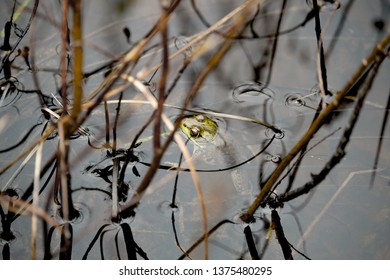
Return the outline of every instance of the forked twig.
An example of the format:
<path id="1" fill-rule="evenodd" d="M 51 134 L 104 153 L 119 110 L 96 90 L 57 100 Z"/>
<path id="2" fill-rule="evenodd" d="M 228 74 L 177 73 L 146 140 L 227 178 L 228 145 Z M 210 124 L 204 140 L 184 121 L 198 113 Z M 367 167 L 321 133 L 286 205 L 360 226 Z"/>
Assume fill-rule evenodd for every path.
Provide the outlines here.
<path id="1" fill-rule="evenodd" d="M 252 218 L 254 213 L 263 202 L 263 201 L 268 195 L 273 186 L 285 169 L 300 151 L 303 147 L 307 145 L 314 135 L 322 126 L 333 111 L 337 108 L 344 97 L 345 97 L 349 90 L 359 78 L 374 61 L 379 53 L 386 53 L 385 49 L 390 42 L 390 32 L 382 40 L 382 41 L 375 46 L 368 57 L 364 59 L 361 65 L 350 79 L 336 95 L 330 104 L 327 105 L 321 112 L 315 121 L 310 126 L 305 134 L 301 139 L 280 162 L 267 181 L 259 194 L 245 213 L 241 217 L 242 221 L 249 222 Z"/>
<path id="2" fill-rule="evenodd" d="M 348 123 L 341 138 L 334 154 L 328 161 L 325 165 L 323 169 L 316 175 L 312 174 L 312 179 L 301 187 L 298 188 L 288 193 L 283 194 L 277 199 L 281 202 L 288 201 L 308 192 L 324 180 L 329 173 L 341 160 L 345 155 L 345 150 L 349 141 L 356 123 L 360 114 L 361 108 L 364 102 L 366 96 L 371 86 L 376 75 L 380 65 L 383 61 L 385 57 L 383 54 L 374 64 L 374 66 L 370 70 L 356 97 L 356 103 Z"/>

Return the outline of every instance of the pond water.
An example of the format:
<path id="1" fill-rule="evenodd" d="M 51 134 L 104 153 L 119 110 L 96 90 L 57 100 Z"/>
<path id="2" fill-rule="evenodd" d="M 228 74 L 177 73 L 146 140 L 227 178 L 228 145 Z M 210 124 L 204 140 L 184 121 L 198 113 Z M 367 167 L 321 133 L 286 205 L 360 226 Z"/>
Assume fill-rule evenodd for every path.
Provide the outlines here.
<path id="1" fill-rule="evenodd" d="M 240 218 L 253 203 L 270 176 L 295 145 L 304 137 L 322 105 L 328 104 L 351 78 L 379 41 L 389 35 L 388 21 L 390 8 L 388 1 L 319 1 L 328 95 L 321 94 L 313 1 L 255 1 L 245 10 L 246 1 L 181 1 L 168 18 L 166 41 L 160 31 L 143 47 L 138 60 L 126 64 L 124 60 L 150 32 L 164 12 L 163 7 L 172 1 L 82 1 L 83 65 L 83 104 L 79 118 L 86 117 L 77 130 L 64 141 L 58 118 L 64 111 L 64 99 L 70 113 L 73 109 L 75 50 L 78 46 L 73 37 L 73 9 L 68 8 L 69 45 L 62 40 L 62 7 L 58 1 L 25 1 L 3 3 L 0 12 L 1 43 L 0 142 L 0 247 L 3 259 L 145 259 L 204 259 L 285 259 L 280 243 L 286 240 L 294 259 L 390 259 L 390 177 L 389 137 L 387 118 L 389 107 L 389 61 L 386 57 L 376 72 L 367 71 L 354 83 L 356 88 L 365 88 L 369 79 L 373 79 L 350 136 L 346 136 L 356 104 L 356 90 L 350 92 L 304 148 L 286 167 L 264 203 L 255 211 L 251 223 L 247 224 Z M 162 145 L 169 139 L 170 127 L 181 115 L 204 115 L 216 122 L 221 139 L 218 147 L 213 141 L 204 144 L 213 147 L 200 157 L 192 156 L 195 174 L 188 171 L 191 166 L 182 155 L 181 144 L 186 145 L 191 156 L 196 145 L 179 130 L 159 161 L 155 156 L 155 119 L 144 128 L 155 111 L 152 104 L 166 81 L 163 114 L 158 132 Z M 326 176 L 309 191 L 283 203 L 284 195 L 305 185 L 328 168 Z M 252 191 L 240 193 L 237 189 L 237 179 Z M 136 78 L 136 83 L 125 85 L 124 74 Z M 55 127 L 39 146 L 38 141 L 50 127 Z M 192 92 L 193 96 L 185 111 L 182 106 Z M 64 143 L 69 143 L 67 157 L 56 157 L 64 154 Z M 340 141 L 346 138 L 347 142 L 340 155 Z M 224 56 L 216 58 L 229 43 L 229 48 Z M 340 160 L 333 166 L 327 163 L 334 157 Z M 155 163 L 158 168 L 153 176 L 149 173 Z M 67 97 L 61 97 L 62 81 Z M 68 72 L 63 80 L 61 66 Z M 169 55 L 164 61 L 164 44 Z M 120 77 L 111 84 L 107 83 L 112 77 Z M 207 68 L 217 60 L 216 69 Z M 136 193 L 144 183 L 145 192 Z M 236 35 L 234 26 L 244 31 Z M 169 66 L 165 77 L 164 62 Z M 232 16 L 232 11 L 245 17 Z"/>

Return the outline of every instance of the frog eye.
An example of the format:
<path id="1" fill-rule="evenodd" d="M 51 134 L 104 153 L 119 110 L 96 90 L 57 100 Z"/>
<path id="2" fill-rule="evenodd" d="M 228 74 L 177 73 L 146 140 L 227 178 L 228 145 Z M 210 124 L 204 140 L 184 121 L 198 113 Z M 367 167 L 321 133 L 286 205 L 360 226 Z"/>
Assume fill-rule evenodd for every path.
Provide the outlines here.
<path id="1" fill-rule="evenodd" d="M 190 132 L 190 136 L 196 138 L 194 137 L 199 137 L 200 133 L 200 128 L 196 126 L 195 126 L 191 128 Z"/>
<path id="2" fill-rule="evenodd" d="M 196 118 L 197 121 L 202 122 L 206 119 L 205 118 L 203 115 L 197 115 Z"/>

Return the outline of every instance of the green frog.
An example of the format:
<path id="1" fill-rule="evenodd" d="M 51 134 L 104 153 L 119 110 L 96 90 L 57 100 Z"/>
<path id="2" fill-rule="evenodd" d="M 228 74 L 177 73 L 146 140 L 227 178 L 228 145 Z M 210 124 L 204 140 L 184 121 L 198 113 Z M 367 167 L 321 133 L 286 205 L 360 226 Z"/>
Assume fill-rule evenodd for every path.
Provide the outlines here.
<path id="1" fill-rule="evenodd" d="M 194 149 L 192 158 L 195 162 L 200 160 L 210 165 L 217 166 L 215 169 L 224 169 L 238 165 L 248 159 L 251 156 L 244 152 L 246 148 L 238 150 L 239 145 L 236 140 L 223 129 L 219 127 L 216 121 L 203 114 L 196 114 L 183 117 L 180 123 L 180 130 L 191 140 L 194 145 Z M 253 191 L 248 175 L 242 166 L 240 166 L 230 170 L 233 183 L 236 190 L 240 195 L 251 195 Z"/>

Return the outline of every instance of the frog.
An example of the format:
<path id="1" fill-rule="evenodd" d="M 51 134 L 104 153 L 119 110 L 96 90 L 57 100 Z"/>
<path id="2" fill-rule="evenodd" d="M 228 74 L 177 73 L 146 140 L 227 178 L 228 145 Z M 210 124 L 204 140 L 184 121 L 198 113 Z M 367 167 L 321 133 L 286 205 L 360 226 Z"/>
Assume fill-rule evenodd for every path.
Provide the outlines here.
<path id="1" fill-rule="evenodd" d="M 216 166 L 215 170 L 225 169 L 231 167 L 235 167 L 230 170 L 232 181 L 237 193 L 241 195 L 252 195 L 253 189 L 252 184 L 245 169 L 239 165 L 250 157 L 247 152 L 232 135 L 218 125 L 217 121 L 204 114 L 185 115 L 180 121 L 179 128 L 183 133 L 193 144 L 192 160 L 197 161 L 201 160 L 209 165 Z"/>

